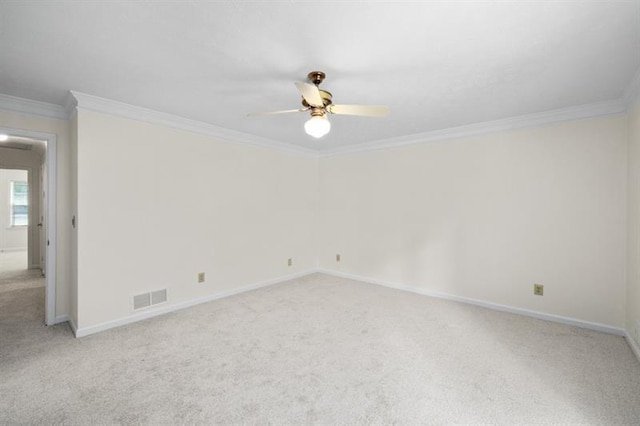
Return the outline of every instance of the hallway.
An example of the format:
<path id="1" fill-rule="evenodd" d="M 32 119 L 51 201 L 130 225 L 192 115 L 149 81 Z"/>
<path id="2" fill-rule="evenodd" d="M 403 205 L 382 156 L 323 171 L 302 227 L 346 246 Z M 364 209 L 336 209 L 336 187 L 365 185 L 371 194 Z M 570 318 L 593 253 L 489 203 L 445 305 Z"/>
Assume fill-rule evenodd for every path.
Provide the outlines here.
<path id="1" fill-rule="evenodd" d="M 13 251 L 11 252 L 0 252 L 0 321 L 21 321 L 28 320 L 44 322 L 45 292 L 45 279 L 39 269 L 27 269 L 27 251 Z"/>

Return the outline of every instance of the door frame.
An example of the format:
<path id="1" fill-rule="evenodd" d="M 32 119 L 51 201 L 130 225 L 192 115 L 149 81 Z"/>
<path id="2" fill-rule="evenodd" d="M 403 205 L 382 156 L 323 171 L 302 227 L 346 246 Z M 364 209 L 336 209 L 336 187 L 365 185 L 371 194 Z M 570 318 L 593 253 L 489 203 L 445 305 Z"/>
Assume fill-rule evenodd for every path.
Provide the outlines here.
<path id="1" fill-rule="evenodd" d="M 45 298 L 45 317 L 44 321 L 46 325 L 52 325 L 69 320 L 66 315 L 56 316 L 56 300 L 57 280 L 56 281 L 57 244 L 57 135 L 52 133 L 39 132 L 21 129 L 0 127 L 0 133 L 24 137 L 46 141 L 46 149 L 45 160 L 47 179 L 47 188 L 40 189 L 47 191 L 47 202 L 45 208 L 46 237 L 47 243 L 45 247 L 46 264 L 45 267 L 46 283 Z"/>

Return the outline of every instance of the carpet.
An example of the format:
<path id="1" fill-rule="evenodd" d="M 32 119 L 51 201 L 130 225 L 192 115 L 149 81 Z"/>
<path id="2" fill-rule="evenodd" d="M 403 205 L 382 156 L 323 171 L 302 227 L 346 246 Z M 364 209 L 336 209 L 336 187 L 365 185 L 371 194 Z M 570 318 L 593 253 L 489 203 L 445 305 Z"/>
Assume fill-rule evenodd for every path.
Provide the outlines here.
<path id="1" fill-rule="evenodd" d="M 222 299 L 76 340 L 65 323 L 48 328 L 37 321 L 0 321 L 0 424 L 277 424 L 553 424 L 638 424 L 640 420 L 640 365 L 622 337 L 423 296 L 336 277 L 317 274 Z"/>

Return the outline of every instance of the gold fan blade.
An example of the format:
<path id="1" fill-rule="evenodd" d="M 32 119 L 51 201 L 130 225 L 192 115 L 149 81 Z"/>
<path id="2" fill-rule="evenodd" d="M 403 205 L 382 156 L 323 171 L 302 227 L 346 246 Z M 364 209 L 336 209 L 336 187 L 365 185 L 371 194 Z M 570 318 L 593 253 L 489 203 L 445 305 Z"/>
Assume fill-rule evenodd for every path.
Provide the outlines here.
<path id="1" fill-rule="evenodd" d="M 274 115 L 290 113 L 307 111 L 308 110 L 304 108 L 302 109 L 284 110 L 280 111 L 264 112 L 259 112 L 251 113 L 247 114 L 247 117 L 258 116 Z"/>
<path id="2" fill-rule="evenodd" d="M 295 84 L 298 89 L 301 93 L 304 98 L 310 106 L 315 107 L 324 107 L 324 103 L 319 91 L 318 87 L 312 84 L 300 82 L 296 82 Z"/>
<path id="3" fill-rule="evenodd" d="M 389 108 L 387 106 L 379 105 L 330 105 L 326 107 L 330 113 L 340 115 L 352 115 L 359 116 L 378 117 L 382 117 L 386 116 L 389 112 Z"/>

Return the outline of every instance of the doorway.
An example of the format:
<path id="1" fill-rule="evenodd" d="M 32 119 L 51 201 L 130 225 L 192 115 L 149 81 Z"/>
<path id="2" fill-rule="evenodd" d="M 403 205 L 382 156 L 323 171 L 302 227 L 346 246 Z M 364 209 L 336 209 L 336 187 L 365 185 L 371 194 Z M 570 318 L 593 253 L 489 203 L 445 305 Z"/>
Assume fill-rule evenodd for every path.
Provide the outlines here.
<path id="1" fill-rule="evenodd" d="M 66 316 L 56 317 L 55 208 L 56 135 L 16 129 L 0 128 L 0 309 L 0 320 L 38 320 L 50 325 L 67 320 Z"/>
<path id="2" fill-rule="evenodd" d="M 39 209 L 31 198 L 39 194 L 37 178 L 30 169 L 12 169 L 0 168 L 0 321 L 17 320 L 35 320 L 44 319 L 45 281 L 42 267 L 39 263 L 39 241 L 34 240 L 30 222 L 34 221 L 34 212 Z M 33 152 L 25 153 L 19 157 L 36 160 L 40 157 Z M 30 150 L 31 145 L 20 145 L 20 149 L 25 151 Z M 3 149 L 5 164 L 7 159 L 11 159 Z"/>

